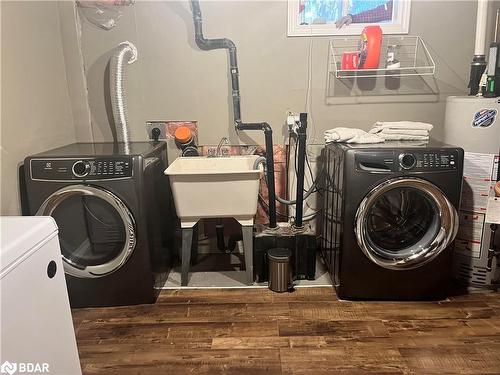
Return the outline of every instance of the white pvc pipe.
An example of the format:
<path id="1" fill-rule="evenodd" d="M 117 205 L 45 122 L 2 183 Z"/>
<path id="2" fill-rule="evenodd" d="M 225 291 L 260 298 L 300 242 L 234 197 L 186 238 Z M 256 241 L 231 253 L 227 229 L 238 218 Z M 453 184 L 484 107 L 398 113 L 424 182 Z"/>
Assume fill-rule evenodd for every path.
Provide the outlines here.
<path id="1" fill-rule="evenodd" d="M 488 0 L 478 0 L 477 17 L 476 29 L 475 40 L 475 49 L 474 54 L 475 56 L 480 55 L 485 55 L 486 32 L 487 26 L 487 20 Z"/>

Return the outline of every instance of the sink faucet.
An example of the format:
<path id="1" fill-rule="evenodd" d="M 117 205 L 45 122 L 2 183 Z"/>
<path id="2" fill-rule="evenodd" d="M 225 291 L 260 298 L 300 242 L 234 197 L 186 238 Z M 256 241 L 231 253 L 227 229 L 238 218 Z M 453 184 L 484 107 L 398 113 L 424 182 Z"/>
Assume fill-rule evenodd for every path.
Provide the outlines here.
<path id="1" fill-rule="evenodd" d="M 230 156 L 227 154 L 222 155 L 222 146 L 225 145 L 230 145 L 229 140 L 227 137 L 223 137 L 220 141 L 216 149 L 216 152 L 214 156 L 215 157 Z"/>

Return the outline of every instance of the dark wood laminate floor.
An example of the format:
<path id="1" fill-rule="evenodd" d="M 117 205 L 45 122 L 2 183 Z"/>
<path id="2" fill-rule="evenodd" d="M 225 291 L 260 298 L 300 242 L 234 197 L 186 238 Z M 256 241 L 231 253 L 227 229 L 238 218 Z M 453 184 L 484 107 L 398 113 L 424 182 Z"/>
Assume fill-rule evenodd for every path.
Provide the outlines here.
<path id="1" fill-rule="evenodd" d="M 500 374 L 500 293 L 485 292 L 453 297 L 440 302 L 339 302 L 331 288 L 302 288 L 291 294 L 276 294 L 264 289 L 240 289 L 163 291 L 157 304 L 128 307 L 73 310 L 73 315 L 83 374 L 211 374 L 224 373 L 247 374 L 337 374 L 341 373 L 412 374 L 460 373 L 465 374 Z"/>

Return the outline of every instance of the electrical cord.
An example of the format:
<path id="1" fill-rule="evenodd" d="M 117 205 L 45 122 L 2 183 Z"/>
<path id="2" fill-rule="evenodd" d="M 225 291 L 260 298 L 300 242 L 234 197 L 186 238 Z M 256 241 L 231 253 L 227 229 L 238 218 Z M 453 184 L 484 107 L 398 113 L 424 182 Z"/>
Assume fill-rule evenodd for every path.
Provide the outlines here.
<path id="1" fill-rule="evenodd" d="M 322 211 L 322 209 L 318 209 L 318 210 L 310 214 L 304 216 L 303 219 L 304 221 L 308 221 L 313 219 L 318 213 Z M 266 202 L 265 198 L 259 193 L 259 196 L 260 202 L 264 207 L 264 208 L 268 210 L 269 209 L 269 205 Z M 278 215 L 284 218 L 289 219 L 288 215 L 282 213 L 277 211 L 277 215 Z"/>
<path id="2" fill-rule="evenodd" d="M 322 176 L 323 174 L 323 170 L 322 170 L 313 183 L 304 195 L 303 199 L 305 200 L 307 198 L 313 193 L 315 189 L 318 182 Z M 281 203 L 287 205 L 292 205 L 296 204 L 296 200 L 287 200 L 276 195 L 276 200 Z M 266 185 L 267 187 L 267 181 L 268 180 L 264 179 Z"/>
<path id="3" fill-rule="evenodd" d="M 307 149 L 305 153 L 305 158 L 306 164 L 308 168 L 311 178 L 311 181 L 314 181 L 314 176 L 312 170 L 312 169 L 307 152 Z"/>
<path id="4" fill-rule="evenodd" d="M 324 169 L 322 169 L 315 179 L 312 170 L 309 159 L 306 152 L 305 156 L 306 162 L 311 178 L 312 183 L 308 190 L 304 189 L 305 193 L 303 197 L 304 201 L 312 194 L 317 192 L 321 194 L 321 189 L 317 186 L 322 177 L 324 173 Z M 254 169 L 257 169 L 260 164 L 262 164 L 264 168 L 264 174 L 267 175 L 266 171 L 267 167 L 265 158 L 258 158 L 254 164 Z M 278 202 L 287 206 L 296 204 L 296 200 L 287 200 L 276 195 L 275 197 Z M 298 156 L 297 145 L 297 141 L 295 141 L 294 160 L 294 166 L 295 174 L 297 177 L 297 162 Z M 304 215 L 303 220 L 307 221 L 313 219 L 323 209 L 319 209 L 314 212 L 307 215 Z M 265 209 L 269 210 L 269 206 L 260 192 L 259 193 L 259 199 L 260 203 Z M 276 214 L 284 218 L 289 218 L 289 215 L 277 211 Z M 266 178 L 264 178 L 264 182 L 267 188 L 268 183 Z"/>
<path id="5" fill-rule="evenodd" d="M 317 190 L 317 185 L 320 180 L 323 176 L 324 170 L 322 169 L 307 191 L 306 190 L 303 199 L 305 200 L 313 193 Z M 296 204 L 296 200 L 287 200 L 277 195 L 275 197 L 278 202 L 285 205 L 292 205 Z M 296 175 L 297 173 L 297 168 L 296 164 L 297 160 L 297 147 L 295 147 L 295 151 L 294 164 Z M 265 160 L 260 160 L 260 158 L 255 162 L 254 166 L 262 163 L 267 169 L 267 165 L 265 164 Z M 267 179 L 264 179 L 266 186 L 267 188 Z M 312 169 L 311 174 L 312 176 Z"/>
<path id="6" fill-rule="evenodd" d="M 322 176 L 324 170 L 322 170 L 315 181 L 313 183 L 306 194 L 304 196 L 304 200 L 315 191 L 315 189 L 311 189 L 317 185 L 317 183 Z M 314 212 L 303 217 L 303 220 L 308 221 L 313 219 L 318 213 L 322 211 L 322 209 L 319 209 Z M 288 201 L 276 195 L 276 199 L 281 203 L 287 205 L 292 205 L 296 203 L 296 201 Z M 260 192 L 259 197 L 261 205 L 268 210 L 269 206 Z M 277 211 L 277 215 L 287 219 L 289 215 Z M 265 184 L 267 188 L 267 180 L 268 179 L 264 178 Z M 262 162 L 265 167 L 265 160 Z M 289 204 L 281 202 L 290 202 Z"/>

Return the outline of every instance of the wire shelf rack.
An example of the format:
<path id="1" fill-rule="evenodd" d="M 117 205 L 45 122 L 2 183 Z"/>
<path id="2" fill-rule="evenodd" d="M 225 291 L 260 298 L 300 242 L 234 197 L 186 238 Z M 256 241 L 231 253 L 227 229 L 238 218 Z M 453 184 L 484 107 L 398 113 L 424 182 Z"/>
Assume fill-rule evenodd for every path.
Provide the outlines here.
<path id="1" fill-rule="evenodd" d="M 359 78 L 380 77 L 425 76 L 434 75 L 435 71 L 435 63 L 425 43 L 420 36 L 397 36 L 383 35 L 378 69 L 341 69 L 342 56 L 344 52 L 354 52 L 359 50 L 358 44 L 359 40 L 358 36 L 331 39 L 329 45 L 330 54 L 329 59 L 329 73 L 334 74 L 336 78 Z M 396 59 L 400 62 L 400 66 L 387 68 L 387 58 L 389 48 L 395 49 Z"/>

